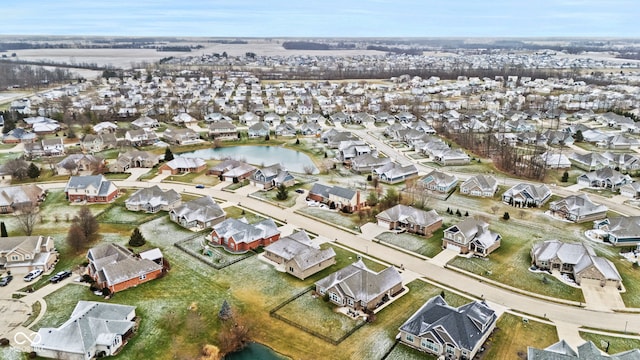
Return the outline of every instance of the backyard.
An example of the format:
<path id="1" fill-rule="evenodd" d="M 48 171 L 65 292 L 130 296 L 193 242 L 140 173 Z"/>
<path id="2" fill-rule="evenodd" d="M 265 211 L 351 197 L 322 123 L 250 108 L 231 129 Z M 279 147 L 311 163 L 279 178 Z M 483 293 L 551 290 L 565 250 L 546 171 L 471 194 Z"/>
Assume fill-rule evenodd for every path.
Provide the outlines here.
<path id="1" fill-rule="evenodd" d="M 422 236 L 406 233 L 396 234 L 392 232 L 385 232 L 375 237 L 382 243 L 386 243 L 429 257 L 433 257 L 442 251 L 442 244 L 443 230 L 442 228 L 437 231 L 429 238 Z"/>
<path id="2" fill-rule="evenodd" d="M 496 328 L 485 345 L 486 351 L 481 358 L 486 360 L 497 359 L 526 359 L 527 347 L 529 346 L 541 349 L 545 348 L 559 340 L 554 326 L 534 321 L 528 319 L 525 321 L 522 317 L 508 313 L 505 313 L 498 319 Z"/>

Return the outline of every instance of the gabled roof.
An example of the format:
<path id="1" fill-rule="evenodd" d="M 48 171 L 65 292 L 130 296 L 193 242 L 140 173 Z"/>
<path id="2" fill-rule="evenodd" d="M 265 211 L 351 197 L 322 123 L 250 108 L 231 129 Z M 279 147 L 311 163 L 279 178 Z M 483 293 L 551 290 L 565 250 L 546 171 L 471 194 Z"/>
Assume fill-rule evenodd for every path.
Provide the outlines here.
<path id="1" fill-rule="evenodd" d="M 343 294 L 352 298 L 356 301 L 363 301 L 367 303 L 402 282 L 400 275 L 395 267 L 389 267 L 377 273 L 370 270 L 360 259 L 354 263 L 316 282 L 316 286 L 325 289 L 329 289 L 335 287 Z"/>
<path id="2" fill-rule="evenodd" d="M 142 188 L 133 193 L 125 202 L 126 205 L 136 205 L 149 204 L 153 206 L 164 205 L 169 205 L 181 200 L 181 196 L 176 191 L 172 189 L 164 191 L 157 185 L 146 188 Z"/>
<path id="3" fill-rule="evenodd" d="M 437 222 L 442 220 L 435 210 L 426 211 L 414 208 L 406 205 L 399 204 L 395 206 L 379 213 L 376 218 L 385 220 L 391 222 L 400 222 L 418 225 L 427 227 Z"/>
<path id="4" fill-rule="evenodd" d="M 0 206 L 9 206 L 22 204 L 27 203 L 31 203 L 35 205 L 38 199 L 44 194 L 44 190 L 38 186 L 33 184 L 27 185 L 19 185 L 4 187 L 0 188 Z"/>
<path id="5" fill-rule="evenodd" d="M 506 191 L 502 196 L 510 196 L 512 197 L 518 194 L 523 194 L 527 197 L 536 200 L 542 200 L 546 198 L 551 195 L 551 190 L 547 186 L 543 184 L 537 185 L 525 183 L 519 183 Z"/>
<path id="6" fill-rule="evenodd" d="M 195 158 L 176 156 L 174 159 L 166 163 L 167 166 L 172 169 L 188 169 L 197 168 L 207 164 L 203 159 L 199 158 Z"/>
<path id="7" fill-rule="evenodd" d="M 33 345 L 33 349 L 46 349 L 63 352 L 85 354 L 95 349 L 95 345 L 110 346 L 116 336 L 123 335 L 135 326 L 135 322 L 128 319 L 135 310 L 133 306 L 97 302 L 79 301 L 73 311 L 70 318 L 58 328 L 41 328 L 38 332 L 41 341 Z"/>
<path id="8" fill-rule="evenodd" d="M 579 346 L 577 352 L 572 349 L 564 340 L 562 340 L 544 349 L 538 349 L 531 347 L 528 348 L 527 355 L 527 360 L 635 360 L 640 359 L 640 349 L 635 349 L 611 355 L 603 355 L 601 351 L 597 348 L 593 342 L 589 341 Z"/>
<path id="9" fill-rule="evenodd" d="M 280 233 L 274 221 L 270 218 L 254 224 L 249 224 L 245 221 L 229 218 L 213 226 L 214 231 L 220 236 L 224 238 L 233 238 L 236 243 L 250 243 L 260 239 L 268 238 L 276 235 Z"/>
<path id="10" fill-rule="evenodd" d="M 621 277 L 614 265 L 608 259 L 597 257 L 593 249 L 581 243 L 564 243 L 557 240 L 547 240 L 549 241 L 539 242 L 533 245 L 532 254 L 536 261 L 549 261 L 557 257 L 563 264 L 569 264 L 574 266 L 574 272 L 577 274 L 583 270 L 593 266 L 607 279 L 620 281 Z"/>
<path id="11" fill-rule="evenodd" d="M 93 248 L 88 251 L 87 256 L 96 273 L 100 282 L 106 282 L 109 287 L 150 273 L 162 269 L 162 266 L 150 260 L 137 257 L 130 251 L 120 245 L 111 243 L 107 243 Z"/>
<path id="12" fill-rule="evenodd" d="M 208 195 L 185 203 L 170 211 L 177 217 L 183 217 L 189 222 L 196 221 L 204 223 L 214 220 L 226 215 L 223 209 Z"/>
<path id="13" fill-rule="evenodd" d="M 495 191 L 497 186 L 497 180 L 491 175 L 478 174 L 469 178 L 463 182 L 459 187 L 463 188 L 478 186 L 482 191 Z"/>
<path id="14" fill-rule="evenodd" d="M 593 203 L 589 198 L 587 194 L 581 194 L 577 195 L 572 195 L 560 200 L 549 203 L 552 210 L 555 209 L 566 208 L 571 214 L 586 215 L 605 212 L 609 209 L 606 206 Z"/>
<path id="15" fill-rule="evenodd" d="M 472 350 L 478 346 L 486 332 L 490 331 L 497 318 L 495 311 L 488 306 L 485 302 L 475 301 L 456 308 L 449 306 L 441 296 L 437 296 L 430 299 L 401 326 L 400 330 L 418 337 L 423 337 L 429 333 L 443 345 L 444 341 L 443 336 L 449 337 L 458 348 Z"/>
<path id="16" fill-rule="evenodd" d="M 79 190 L 86 189 L 90 186 L 92 186 L 98 190 L 98 196 L 107 196 L 112 185 L 111 181 L 107 180 L 103 175 L 89 175 L 87 176 L 71 176 L 65 188 L 65 193 L 71 189 Z M 115 188 L 115 185 L 112 186 Z"/>

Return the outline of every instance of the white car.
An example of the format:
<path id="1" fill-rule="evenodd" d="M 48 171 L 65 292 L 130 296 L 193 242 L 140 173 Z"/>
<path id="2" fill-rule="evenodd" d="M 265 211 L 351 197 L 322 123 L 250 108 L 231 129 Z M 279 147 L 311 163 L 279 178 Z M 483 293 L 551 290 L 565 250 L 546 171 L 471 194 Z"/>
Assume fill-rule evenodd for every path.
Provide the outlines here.
<path id="1" fill-rule="evenodd" d="M 26 275 L 24 277 L 24 281 L 29 282 L 33 280 L 42 274 L 44 272 L 40 269 L 38 269 L 30 272 Z"/>

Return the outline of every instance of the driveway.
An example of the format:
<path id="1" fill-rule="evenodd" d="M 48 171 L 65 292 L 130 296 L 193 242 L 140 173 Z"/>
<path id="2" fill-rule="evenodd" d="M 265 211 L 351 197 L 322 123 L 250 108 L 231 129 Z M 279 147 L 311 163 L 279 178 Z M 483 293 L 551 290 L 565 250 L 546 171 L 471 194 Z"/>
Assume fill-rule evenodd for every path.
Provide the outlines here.
<path id="1" fill-rule="evenodd" d="M 129 168 L 126 172 L 132 174 L 125 180 L 128 181 L 135 181 L 141 176 L 147 173 L 151 170 L 147 168 Z"/>
<path id="2" fill-rule="evenodd" d="M 381 233 L 388 232 L 389 230 L 377 225 L 378 224 L 372 223 L 366 223 L 360 227 L 361 233 L 360 237 L 370 240 L 372 240 L 376 238 L 376 236 L 380 235 Z"/>
<path id="3" fill-rule="evenodd" d="M 620 295 L 620 293 L 616 288 L 609 286 L 602 287 L 597 284 L 587 284 L 586 282 L 582 282 L 580 286 L 582 290 L 585 300 L 587 309 L 599 311 L 610 311 L 613 309 L 624 309 L 625 305 Z"/>
<path id="4" fill-rule="evenodd" d="M 429 261 L 431 263 L 438 266 L 443 267 L 450 261 L 454 259 L 454 258 L 460 254 L 457 251 L 449 249 L 444 249 L 438 254 Z"/>
<path id="5" fill-rule="evenodd" d="M 32 310 L 30 305 L 18 299 L 0 299 L 0 337 L 3 337 L 18 327 L 27 320 Z"/>

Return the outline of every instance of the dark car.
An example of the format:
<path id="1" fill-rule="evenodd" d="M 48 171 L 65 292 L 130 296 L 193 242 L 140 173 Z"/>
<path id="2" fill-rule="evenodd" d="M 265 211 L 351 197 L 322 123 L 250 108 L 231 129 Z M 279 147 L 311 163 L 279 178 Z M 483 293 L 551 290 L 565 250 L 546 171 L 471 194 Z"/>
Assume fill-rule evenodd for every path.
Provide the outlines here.
<path id="1" fill-rule="evenodd" d="M 6 286 L 10 283 L 13 278 L 13 276 L 11 275 L 7 275 L 7 276 L 0 279 L 0 286 Z"/>
<path id="2" fill-rule="evenodd" d="M 206 187 L 202 184 L 197 184 L 195 187 L 199 189 L 203 189 Z"/>
<path id="3" fill-rule="evenodd" d="M 52 277 L 50 278 L 50 282 L 53 283 L 57 283 L 61 281 L 70 276 L 71 276 L 72 273 L 69 271 L 62 271 L 57 273 Z"/>
<path id="4" fill-rule="evenodd" d="M 304 192 L 304 190 L 302 189 L 296 189 L 295 192 L 298 193 L 303 194 Z"/>

